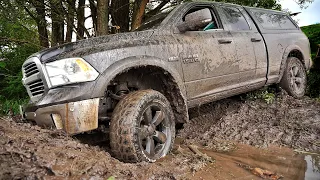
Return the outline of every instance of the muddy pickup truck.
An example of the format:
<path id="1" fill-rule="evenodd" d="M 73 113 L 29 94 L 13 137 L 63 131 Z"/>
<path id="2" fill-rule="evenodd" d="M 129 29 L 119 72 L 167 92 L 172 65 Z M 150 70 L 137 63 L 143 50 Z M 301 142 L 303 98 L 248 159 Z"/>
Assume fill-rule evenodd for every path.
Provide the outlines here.
<path id="1" fill-rule="evenodd" d="M 283 12 L 235 5 L 209 2 L 190 2 L 167 9 L 145 21 L 139 28 L 131 32 L 87 39 L 44 50 L 29 57 L 23 65 L 23 83 L 27 90 L 30 97 L 30 103 L 22 107 L 22 112 L 25 119 L 35 121 L 38 125 L 50 128 L 60 129 L 71 135 L 82 133 L 104 128 L 109 131 L 111 149 L 114 156 L 125 162 L 138 162 L 142 161 L 153 162 L 167 154 L 172 147 L 175 137 L 175 124 L 188 122 L 188 109 L 203 104 L 250 91 L 273 84 L 278 84 L 291 95 L 297 98 L 301 97 L 305 94 L 306 86 L 306 72 L 311 67 L 309 42 L 307 38 L 291 18 Z"/>

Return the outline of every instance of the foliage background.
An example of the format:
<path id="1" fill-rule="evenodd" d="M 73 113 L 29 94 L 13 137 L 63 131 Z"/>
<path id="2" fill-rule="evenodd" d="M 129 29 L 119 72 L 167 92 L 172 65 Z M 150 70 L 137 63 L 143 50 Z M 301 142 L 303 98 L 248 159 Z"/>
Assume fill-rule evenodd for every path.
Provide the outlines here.
<path id="1" fill-rule="evenodd" d="M 301 27 L 302 31 L 308 36 L 310 43 L 310 45 L 312 53 L 312 59 L 314 59 L 316 55 L 316 53 L 318 49 L 318 44 L 320 44 L 320 24 L 315 24 L 313 25 Z"/>
<path id="2" fill-rule="evenodd" d="M 317 64 L 318 67 L 320 59 L 315 57 L 319 47 L 318 45 L 320 44 L 320 24 L 315 24 L 309 26 L 301 27 L 302 31 L 308 36 L 310 43 L 312 58 L 314 60 L 314 64 Z M 307 92 L 310 97 L 317 98 L 319 99 L 320 97 L 320 71 L 317 66 L 317 69 L 311 69 L 308 75 L 308 88 Z"/>
<path id="3" fill-rule="evenodd" d="M 27 16 L 25 12 L 18 8 L 14 8 L 11 12 L 6 9 L 0 9 L 0 103 L 0 114 L 18 113 L 19 104 L 27 103 L 28 99 L 26 91 L 22 84 L 21 80 L 22 78 L 21 67 L 26 58 L 32 54 L 40 50 L 39 44 L 37 38 L 37 31 L 35 23 L 31 18 Z"/>

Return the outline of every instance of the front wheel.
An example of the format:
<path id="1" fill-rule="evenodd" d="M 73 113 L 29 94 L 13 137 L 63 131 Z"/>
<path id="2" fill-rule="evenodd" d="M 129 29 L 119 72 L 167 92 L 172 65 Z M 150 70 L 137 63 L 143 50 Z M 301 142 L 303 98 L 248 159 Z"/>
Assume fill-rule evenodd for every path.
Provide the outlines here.
<path id="1" fill-rule="evenodd" d="M 132 92 L 126 96 L 117 104 L 112 116 L 110 127 L 110 140 L 112 153 L 117 158 L 125 162 L 140 162 L 142 161 L 153 162 L 169 153 L 173 144 L 175 136 L 175 124 L 173 112 L 167 99 L 159 92 L 152 90 L 142 90 L 140 91 Z"/>
<path id="2" fill-rule="evenodd" d="M 306 91 L 307 81 L 306 68 L 305 70 L 304 66 L 299 59 L 294 57 L 290 57 L 289 59 L 288 57 L 286 68 L 284 72 L 283 76 L 280 82 L 280 86 L 286 91 L 288 92 L 288 94 L 296 98 L 300 98 L 303 97 Z"/>

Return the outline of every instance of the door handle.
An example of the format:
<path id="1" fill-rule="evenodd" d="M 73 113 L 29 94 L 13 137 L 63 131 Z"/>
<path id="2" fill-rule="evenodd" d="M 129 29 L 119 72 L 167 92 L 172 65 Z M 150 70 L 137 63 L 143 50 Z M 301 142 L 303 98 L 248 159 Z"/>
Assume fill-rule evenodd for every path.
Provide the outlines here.
<path id="1" fill-rule="evenodd" d="M 260 42 L 262 40 L 259 38 L 251 38 L 251 41 L 254 42 Z"/>
<path id="2" fill-rule="evenodd" d="M 223 40 L 219 40 L 217 41 L 221 44 L 228 44 L 232 43 L 232 40 L 228 40 L 222 39 Z"/>

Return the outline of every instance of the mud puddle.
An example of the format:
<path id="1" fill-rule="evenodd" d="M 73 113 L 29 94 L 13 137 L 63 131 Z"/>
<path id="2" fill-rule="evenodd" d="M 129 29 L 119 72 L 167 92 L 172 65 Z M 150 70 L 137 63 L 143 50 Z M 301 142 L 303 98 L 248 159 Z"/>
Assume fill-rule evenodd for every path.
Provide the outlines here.
<path id="1" fill-rule="evenodd" d="M 218 152 L 202 148 L 199 148 L 201 152 L 214 159 L 214 163 L 207 165 L 199 171 L 193 173 L 189 173 L 186 177 L 190 179 L 241 179 L 245 180 L 262 179 L 253 169 L 262 169 L 272 173 L 273 176 L 262 178 L 265 179 L 273 179 L 304 180 L 320 180 L 320 175 L 319 166 L 320 168 L 319 160 L 320 156 L 300 154 L 295 153 L 292 149 L 273 146 L 266 149 L 261 149 L 246 145 L 241 144 L 237 144 L 237 149 L 231 152 Z"/>
<path id="2" fill-rule="evenodd" d="M 320 178 L 320 155 L 316 156 L 317 155 L 306 155 L 304 159 L 306 161 L 307 165 L 307 169 L 305 173 L 305 180 L 319 180 Z"/>

